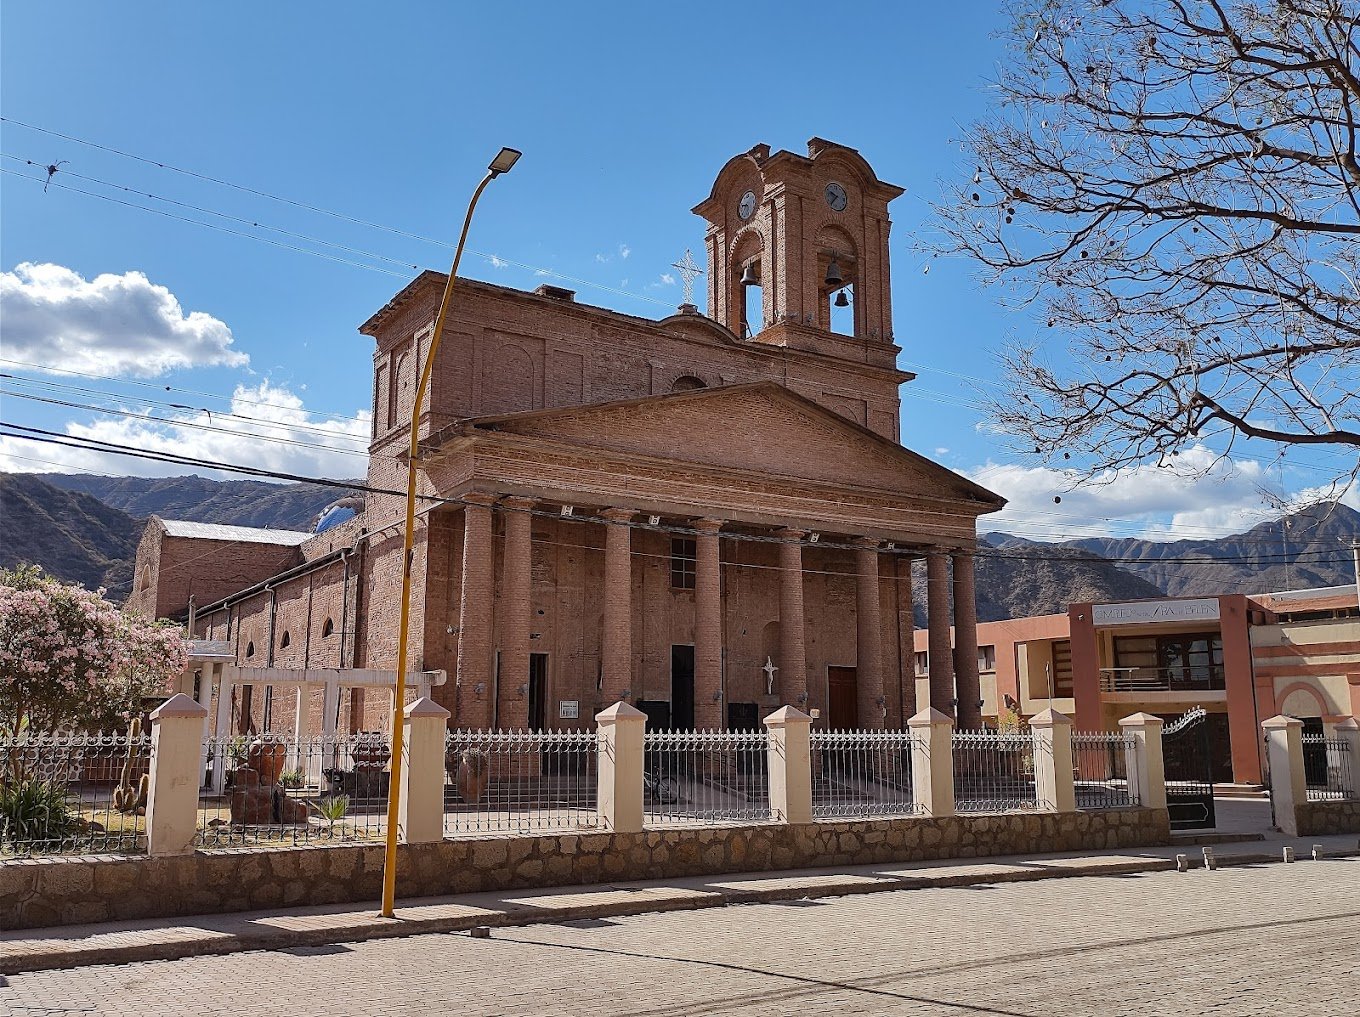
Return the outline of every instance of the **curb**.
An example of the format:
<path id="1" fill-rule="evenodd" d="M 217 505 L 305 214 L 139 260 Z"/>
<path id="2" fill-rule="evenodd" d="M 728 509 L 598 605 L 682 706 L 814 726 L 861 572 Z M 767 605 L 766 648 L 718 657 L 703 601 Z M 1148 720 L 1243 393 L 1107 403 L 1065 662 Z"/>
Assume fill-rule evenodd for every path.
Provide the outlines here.
<path id="1" fill-rule="evenodd" d="M 486 913 L 443 918 L 411 919 L 375 917 L 365 922 L 352 922 L 328 928 L 300 929 L 263 928 L 255 932 L 221 934 L 206 930 L 198 938 L 177 938 L 159 942 L 101 946 L 66 946 L 43 953 L 0 954 L 0 975 L 101 965 L 170 960 L 262 950 L 281 950 L 431 934 L 468 932 L 478 927 L 509 928 L 655 913 L 796 900 L 831 898 L 881 892 L 1170 871 L 1177 871 L 1176 859 L 1159 858 L 1069 867 L 1002 870 L 995 872 L 923 877 L 881 877 L 747 890 L 681 891 L 668 896 L 638 895 L 636 899 L 561 907 L 548 911 Z M 1219 867 L 1285 863 L 1277 854 L 1224 855 L 1216 860 Z M 1344 850 L 1322 853 L 1324 860 L 1360 857 L 1360 851 Z M 1203 857 L 1187 858 L 1189 869 L 1204 869 Z"/>

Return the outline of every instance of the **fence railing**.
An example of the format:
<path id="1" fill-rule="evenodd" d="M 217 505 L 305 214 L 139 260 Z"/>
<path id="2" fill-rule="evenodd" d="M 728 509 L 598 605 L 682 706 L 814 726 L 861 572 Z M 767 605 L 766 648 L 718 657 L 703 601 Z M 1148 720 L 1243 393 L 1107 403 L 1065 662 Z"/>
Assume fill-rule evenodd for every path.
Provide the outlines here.
<path id="1" fill-rule="evenodd" d="M 0 742 L 0 854 L 16 855 L 133 852 L 145 850 L 146 777 L 151 760 L 151 741 L 149 735 L 122 733 L 60 733 Z"/>
<path id="2" fill-rule="evenodd" d="M 1073 773 L 1075 800 L 1078 809 L 1096 809 L 1126 807 L 1139 804 L 1139 798 L 1135 790 L 1130 787 L 1127 771 L 1128 756 L 1134 745 L 1133 737 L 1122 732 L 1077 732 L 1072 733 Z"/>
<path id="3" fill-rule="evenodd" d="M 207 848 L 240 846 L 259 843 L 294 843 L 377 840 L 383 836 L 390 786 L 390 752 L 386 738 L 376 731 L 354 734 L 298 738 L 290 734 L 211 738 L 204 741 L 196 845 Z M 211 790 L 213 775 L 220 764 L 226 775 L 221 793 Z"/>
<path id="4" fill-rule="evenodd" d="M 908 731 L 851 730 L 836 731 L 818 729 L 811 732 L 810 741 L 812 760 L 812 813 L 815 818 L 845 818 L 915 814 L 919 809 L 913 794 L 911 761 L 914 735 Z"/>
<path id="5" fill-rule="evenodd" d="M 1302 740 L 1306 793 L 1309 801 L 1341 800 L 1350 797 L 1356 785 L 1353 778 L 1355 762 L 1351 757 L 1351 745 L 1349 741 L 1341 738 L 1328 738 L 1322 735 L 1304 734 Z"/>
<path id="6" fill-rule="evenodd" d="M 591 830 L 599 826 L 597 807 L 597 736 L 593 730 L 532 732 L 451 730 L 445 740 L 444 828 L 446 836 L 495 832 L 518 833 Z"/>
<path id="7" fill-rule="evenodd" d="M 958 813 L 997 812 L 1035 809 L 1039 807 L 1036 779 L 1034 737 L 1031 733 L 955 730 L 952 735 L 955 809 Z"/>
<path id="8" fill-rule="evenodd" d="M 767 773 L 768 735 L 765 731 L 646 731 L 644 738 L 643 808 L 646 822 L 651 824 L 708 823 L 769 820 L 771 816 Z"/>
<path id="9" fill-rule="evenodd" d="M 1105 692 L 1132 693 L 1166 691 L 1212 691 L 1225 689 L 1225 671 L 1221 665 L 1193 665 L 1187 666 L 1143 667 L 1120 667 L 1100 669 L 1100 688 Z"/>

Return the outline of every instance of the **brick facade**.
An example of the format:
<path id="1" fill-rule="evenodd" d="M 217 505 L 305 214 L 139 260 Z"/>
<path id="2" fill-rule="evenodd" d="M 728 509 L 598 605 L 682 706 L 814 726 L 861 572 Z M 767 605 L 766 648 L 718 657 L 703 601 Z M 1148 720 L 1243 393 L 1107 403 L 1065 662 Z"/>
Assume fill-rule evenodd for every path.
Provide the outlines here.
<path id="1" fill-rule="evenodd" d="M 750 723 L 784 702 L 819 711 L 831 724 L 900 725 L 914 710 L 909 562 L 933 550 L 943 561 L 974 548 L 977 517 L 1001 508 L 1002 499 L 899 445 L 899 386 L 912 376 L 897 369 L 890 306 L 887 204 L 902 191 L 880 181 L 855 151 L 814 138 L 805 157 L 759 147 L 729 162 L 697 211 L 708 223 L 710 317 L 688 308 L 657 322 L 577 303 L 571 292 L 544 286 L 533 294 L 460 278 L 433 369 L 421 424 L 421 463 L 408 666 L 451 675 L 433 694 L 461 726 L 522 726 L 539 710 L 550 727 L 587 727 L 593 714 L 623 696 L 704 727 Z M 402 496 L 412 403 L 446 277 L 425 271 L 360 328 L 375 341 L 370 492 L 361 518 L 294 548 L 293 572 L 239 593 L 272 573 L 242 575 L 199 617 L 200 636 L 232 640 L 239 666 L 395 668 L 402 575 Z M 854 292 L 852 334 L 832 332 L 832 301 L 842 289 Z M 763 328 L 748 328 L 743 301 L 752 275 L 762 285 Z M 931 701 L 953 704 L 953 668 L 940 662 Z M 931 627 L 948 634 L 950 595 L 933 589 Z M 338 610 L 348 619 L 341 639 L 318 634 L 326 617 L 339 629 Z M 856 685 L 832 704 L 831 671 Z M 154 541 L 137 562 L 156 574 Z M 212 558 L 214 582 L 227 567 Z M 955 595 L 972 593 L 963 575 Z"/>

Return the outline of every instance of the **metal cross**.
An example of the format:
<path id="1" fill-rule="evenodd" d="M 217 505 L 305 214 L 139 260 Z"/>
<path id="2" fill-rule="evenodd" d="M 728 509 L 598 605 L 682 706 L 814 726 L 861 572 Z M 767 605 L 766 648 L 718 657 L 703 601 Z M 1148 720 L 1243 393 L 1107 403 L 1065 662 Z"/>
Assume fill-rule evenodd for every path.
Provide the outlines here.
<path id="1" fill-rule="evenodd" d="M 676 268 L 682 278 L 684 304 L 692 303 L 694 280 L 705 273 L 694 260 L 690 249 L 686 249 L 681 260 L 671 265 Z"/>
<path id="2" fill-rule="evenodd" d="M 767 660 L 761 670 L 765 672 L 767 680 L 767 695 L 773 695 L 773 686 L 775 678 L 775 674 L 779 669 L 773 662 L 771 657 L 767 656 Z"/>

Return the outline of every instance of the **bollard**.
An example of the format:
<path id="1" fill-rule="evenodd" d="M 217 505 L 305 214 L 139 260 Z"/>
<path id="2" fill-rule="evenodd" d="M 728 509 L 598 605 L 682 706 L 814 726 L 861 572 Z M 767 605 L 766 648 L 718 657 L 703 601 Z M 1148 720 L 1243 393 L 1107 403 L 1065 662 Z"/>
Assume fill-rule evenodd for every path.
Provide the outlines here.
<path id="1" fill-rule="evenodd" d="M 1184 872 L 1188 871 L 1188 858 L 1186 854 L 1180 853 L 1176 855 L 1177 871 L 1180 872 Z"/>
<path id="2" fill-rule="evenodd" d="M 1217 862 L 1212 847 L 1206 846 L 1202 848 L 1204 861 L 1206 869 L 1213 871 L 1217 869 Z"/>
<path id="3" fill-rule="evenodd" d="M 1295 852 L 1293 846 L 1285 846 L 1283 849 L 1283 861 L 1286 863 L 1293 863 L 1295 860 Z"/>
<path id="4" fill-rule="evenodd" d="M 1313 844 L 1311 853 L 1313 861 L 1318 861 L 1322 860 L 1323 854 L 1323 849 L 1321 844 Z"/>

